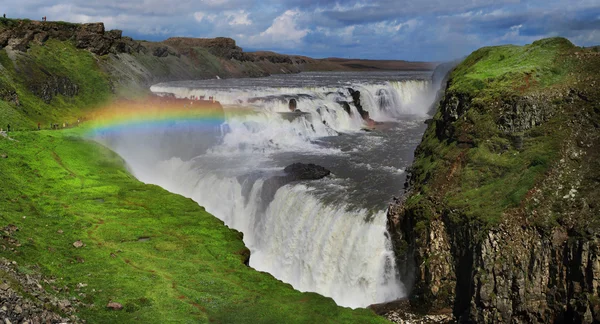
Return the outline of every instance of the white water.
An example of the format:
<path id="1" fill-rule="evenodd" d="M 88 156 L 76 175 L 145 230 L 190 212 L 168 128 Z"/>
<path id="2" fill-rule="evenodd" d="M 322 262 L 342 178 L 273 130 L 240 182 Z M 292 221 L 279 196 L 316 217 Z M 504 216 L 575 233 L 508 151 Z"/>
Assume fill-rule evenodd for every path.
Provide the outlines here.
<path id="1" fill-rule="evenodd" d="M 256 180 L 246 198 L 243 194 L 243 185 L 235 178 L 215 174 L 214 170 L 204 171 L 198 166 L 202 161 L 183 161 L 177 158 L 157 163 L 156 168 L 132 164 L 135 176 L 142 181 L 158 185 L 172 192 L 178 193 L 195 200 L 210 212 L 224 221 L 226 225 L 244 232 L 244 241 L 251 251 L 250 266 L 258 270 L 268 272 L 277 278 L 291 284 L 300 291 L 314 291 L 333 298 L 339 305 L 350 307 L 364 307 L 374 303 L 396 299 L 404 295 L 404 287 L 396 276 L 394 258 L 390 241 L 386 235 L 386 217 L 384 211 L 377 212 L 369 222 L 365 221 L 366 210 L 346 210 L 347 206 L 324 204 L 315 196 L 311 194 L 311 189 L 304 185 L 287 185 L 277 191 L 272 202 L 263 210 L 261 196 L 263 180 Z"/>
<path id="2" fill-rule="evenodd" d="M 365 122 L 360 116 L 357 109 L 354 105 L 346 87 L 278 88 L 258 88 L 218 89 L 204 88 L 200 89 L 168 86 L 169 85 L 154 85 L 151 90 L 158 93 L 172 93 L 178 98 L 203 97 L 207 99 L 213 97 L 223 105 L 227 115 L 227 108 L 241 106 L 254 108 L 257 113 L 243 117 L 239 116 L 226 118 L 230 132 L 225 136 L 224 145 L 215 149 L 223 152 L 236 153 L 240 151 L 267 153 L 284 150 L 293 151 L 316 149 L 310 142 L 321 137 L 337 135 L 338 132 L 356 132 L 365 126 Z M 425 115 L 432 97 L 430 82 L 421 80 L 390 81 L 383 84 L 354 84 L 350 87 L 361 92 L 361 104 L 375 121 L 392 121 L 403 115 Z M 289 121 L 280 114 L 289 112 L 288 103 L 291 98 L 297 99 L 297 109 L 310 115 Z M 348 114 L 338 102 L 349 102 L 352 114 Z"/>
<path id="3" fill-rule="evenodd" d="M 245 116 L 228 116 L 225 134 L 220 144 L 199 155 L 196 159 L 185 161 L 177 157 L 153 161 L 139 151 L 153 148 L 142 138 L 112 138 L 109 143 L 129 164 L 135 176 L 144 182 L 156 184 L 170 191 L 192 198 L 228 225 L 243 232 L 245 243 L 251 251 L 250 266 L 261 271 L 265 271 L 303 291 L 313 291 L 333 298 L 339 305 L 356 308 L 404 297 L 406 292 L 400 278 L 397 277 L 392 246 L 386 231 L 385 209 L 370 212 L 363 208 L 350 207 L 343 187 L 335 176 L 314 182 L 289 184 L 279 188 L 272 199 L 263 202 L 264 181 L 282 168 L 273 161 L 274 154 L 285 152 L 330 156 L 347 154 L 335 148 L 318 145 L 319 138 L 336 135 L 340 132 L 358 132 L 364 124 L 353 104 L 351 117 L 336 101 L 352 101 L 344 87 L 223 89 L 195 89 L 159 85 L 151 88 L 156 92 L 170 92 L 181 98 L 193 96 L 213 96 L 227 107 L 241 105 L 253 107 L 257 113 Z M 427 101 L 431 93 L 428 82 L 409 80 L 375 85 L 371 84 L 356 84 L 352 87 L 361 92 L 362 106 L 378 121 L 391 120 L 405 114 L 424 114 L 429 106 Z M 287 121 L 277 112 L 289 112 L 287 101 L 292 97 L 298 101 L 297 108 L 311 115 Z M 325 198 L 313 185 L 343 188 L 334 200 Z M 395 167 L 381 167 L 391 174 L 401 174 L 403 170 Z M 248 176 L 257 172 L 261 174 L 251 181 Z"/>

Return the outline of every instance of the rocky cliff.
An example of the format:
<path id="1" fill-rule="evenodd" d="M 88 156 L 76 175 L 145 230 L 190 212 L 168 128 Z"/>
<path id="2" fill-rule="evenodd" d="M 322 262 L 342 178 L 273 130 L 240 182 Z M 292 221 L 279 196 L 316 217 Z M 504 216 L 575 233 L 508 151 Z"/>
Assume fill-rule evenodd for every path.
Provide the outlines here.
<path id="1" fill-rule="evenodd" d="M 600 158 L 600 55 L 594 51 L 575 47 L 564 38 L 544 39 L 523 47 L 505 46 L 480 49 L 472 54 L 450 74 L 446 90 L 438 104 L 437 111 L 416 152 L 408 184 L 409 190 L 403 199 L 390 206 L 388 220 L 403 277 L 412 288 L 411 299 L 413 307 L 426 312 L 450 310 L 458 321 L 529 323 L 565 322 L 588 323 L 600 321 Z"/>

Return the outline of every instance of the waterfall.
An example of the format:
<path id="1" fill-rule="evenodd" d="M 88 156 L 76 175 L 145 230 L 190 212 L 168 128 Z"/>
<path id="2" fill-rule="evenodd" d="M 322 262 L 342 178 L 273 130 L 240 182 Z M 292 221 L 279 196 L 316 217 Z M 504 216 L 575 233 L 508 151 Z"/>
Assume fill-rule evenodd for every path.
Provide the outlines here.
<path id="1" fill-rule="evenodd" d="M 276 188 L 268 188 L 268 178 L 282 173 L 283 166 L 276 164 L 276 157 L 286 152 L 321 157 L 342 156 L 347 153 L 332 145 L 321 145 L 323 139 L 347 133 L 368 136 L 360 130 L 366 125 L 359 113 L 347 88 L 360 91 L 361 104 L 375 121 L 392 121 L 407 115 L 424 115 L 430 104 L 424 104 L 431 96 L 431 82 L 424 80 L 404 80 L 375 83 L 356 83 L 340 86 L 290 87 L 286 88 L 271 86 L 220 88 L 181 87 L 162 83 L 151 88 L 155 93 L 173 93 L 177 98 L 213 97 L 223 105 L 226 117 L 223 132 L 216 140 L 206 140 L 207 135 L 190 132 L 180 136 L 168 135 L 161 138 L 161 130 L 152 129 L 152 141 L 142 134 L 119 134 L 115 137 L 98 139 L 106 143 L 125 159 L 136 177 L 144 182 L 158 185 L 170 191 L 193 199 L 229 226 L 243 232 L 245 245 L 251 250 L 250 267 L 266 272 L 302 291 L 313 291 L 333 298 L 339 305 L 356 308 L 404 297 L 407 293 L 396 271 L 392 246 L 386 228 L 386 210 L 371 210 L 349 203 L 343 182 L 335 176 L 309 183 L 292 183 Z M 293 98 L 302 113 L 289 118 L 289 102 Z M 250 107 L 254 112 L 242 116 L 231 113 L 239 106 Z M 401 174 L 399 167 L 388 167 L 392 175 Z M 169 154 L 148 154 L 147 151 L 165 151 Z M 359 147 L 369 146 L 370 140 L 365 139 Z M 331 195 L 335 186 L 340 187 L 339 194 Z M 201 147 L 198 151 L 187 147 Z"/>
<path id="2" fill-rule="evenodd" d="M 277 278 L 290 284 L 300 291 L 314 291 L 333 298 L 339 305 L 356 308 L 395 299 L 405 294 L 403 286 L 396 275 L 394 257 L 389 237 L 386 233 L 386 216 L 384 210 L 371 215 L 365 210 L 353 210 L 342 204 L 326 204 L 305 185 L 287 185 L 280 188 L 270 202 L 263 201 L 261 195 L 264 188 L 264 179 L 245 179 L 222 175 L 219 171 L 203 169 L 202 165 L 208 164 L 206 159 L 184 161 L 178 158 L 173 158 L 150 167 L 130 163 L 135 176 L 142 181 L 158 185 L 168 190 L 193 199 L 232 228 L 236 228 L 244 233 L 244 242 L 251 251 L 250 266 L 258 270 L 268 272 Z M 122 152 L 128 161 L 127 153 Z"/>

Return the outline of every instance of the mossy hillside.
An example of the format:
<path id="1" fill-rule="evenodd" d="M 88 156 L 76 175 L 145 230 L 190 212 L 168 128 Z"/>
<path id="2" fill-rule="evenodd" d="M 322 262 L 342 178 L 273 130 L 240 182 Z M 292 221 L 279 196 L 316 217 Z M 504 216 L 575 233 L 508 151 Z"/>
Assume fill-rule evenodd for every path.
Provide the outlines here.
<path id="1" fill-rule="evenodd" d="M 590 127 L 593 133 L 594 121 L 598 121 L 598 110 L 594 103 L 599 94 L 595 86 L 600 76 L 598 57 L 574 46 L 564 38 L 552 38 L 538 41 L 526 46 L 504 46 L 483 48 L 473 53 L 451 73 L 446 99 L 441 102 L 447 108 L 457 102 L 449 99 L 460 98 L 458 120 L 445 120 L 443 109 L 439 109 L 416 152 L 413 167 L 413 194 L 406 200 L 406 208 L 417 212 L 422 225 L 426 225 L 431 217 L 442 214 L 457 222 L 468 222 L 472 226 L 484 228 L 497 224 L 509 215 L 530 210 L 529 199 L 555 168 L 581 127 Z M 533 100 L 542 109 L 553 111 L 553 115 L 540 124 L 518 131 L 508 131 L 502 127 L 503 117 L 507 110 L 512 111 L 520 100 Z M 553 226 L 567 216 L 553 211 L 551 217 L 538 218 L 530 215 L 530 221 L 543 226 Z M 593 202 L 592 188 L 580 195 L 589 195 Z M 543 191 L 549 200 L 552 193 Z M 579 126 L 573 128 L 572 122 Z M 565 203 L 557 200 L 556 204 Z"/>
<path id="2" fill-rule="evenodd" d="M 13 129 L 34 129 L 39 121 L 44 128 L 49 128 L 51 123 L 73 123 L 91 109 L 107 102 L 112 96 L 110 83 L 107 76 L 98 68 L 96 58 L 89 52 L 77 49 L 71 42 L 50 39 L 43 45 L 32 44 L 27 53 L 13 52 L 8 53 L 6 49 L 0 50 L 0 71 L 0 88 L 17 93 L 19 103 L 7 101 L 0 101 L 0 119 L 4 129 L 9 122 Z M 78 87 L 78 94 L 71 97 L 58 94 L 54 95 L 51 101 L 47 103 L 41 97 L 34 94 L 33 89 L 52 88 L 52 81 L 56 78 L 66 78 Z"/>
<path id="3" fill-rule="evenodd" d="M 258 272 L 242 264 L 248 253 L 242 242 L 240 233 L 230 229 L 191 200 L 167 192 L 159 187 L 140 183 L 127 172 L 121 159 L 111 151 L 93 142 L 83 139 L 77 130 L 60 131 L 17 132 L 12 135 L 16 141 L 0 138 L 0 151 L 9 157 L 0 160 L 0 220 L 3 226 L 14 224 L 20 228 L 13 236 L 21 246 L 1 243 L 15 251 L 0 249 L 0 255 L 17 261 L 24 272 L 38 268 L 44 273 L 58 278 L 57 286 L 69 286 L 68 297 L 75 297 L 89 306 L 80 308 L 80 316 L 91 323 L 163 323 L 167 322 L 188 323 L 206 322 L 235 323 L 369 323 L 385 322 L 369 310 L 352 310 L 339 307 L 330 299 L 313 293 L 302 293 L 264 273 Z M 104 307 L 110 301 L 123 303 L 124 311 L 110 311 Z M 80 239 L 86 246 L 77 249 L 71 244 Z M 77 283 L 85 283 L 86 287 L 75 289 Z"/>

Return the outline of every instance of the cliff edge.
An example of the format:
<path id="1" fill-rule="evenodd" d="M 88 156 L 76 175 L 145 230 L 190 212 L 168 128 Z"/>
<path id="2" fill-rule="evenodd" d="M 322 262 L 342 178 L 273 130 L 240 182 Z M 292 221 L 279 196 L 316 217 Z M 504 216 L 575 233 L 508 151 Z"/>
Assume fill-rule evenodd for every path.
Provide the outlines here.
<path id="1" fill-rule="evenodd" d="M 411 304 L 425 312 L 450 310 L 458 321 L 529 323 L 565 322 L 588 323 L 600 321 L 600 89 L 600 53 L 592 49 L 578 48 L 562 37 L 541 40 L 525 46 L 485 47 L 474 52 L 452 71 L 434 117 L 417 149 L 408 184 L 410 188 L 403 200 L 391 205 L 388 214 L 388 226 L 392 235 L 403 277 L 412 287 Z"/>

